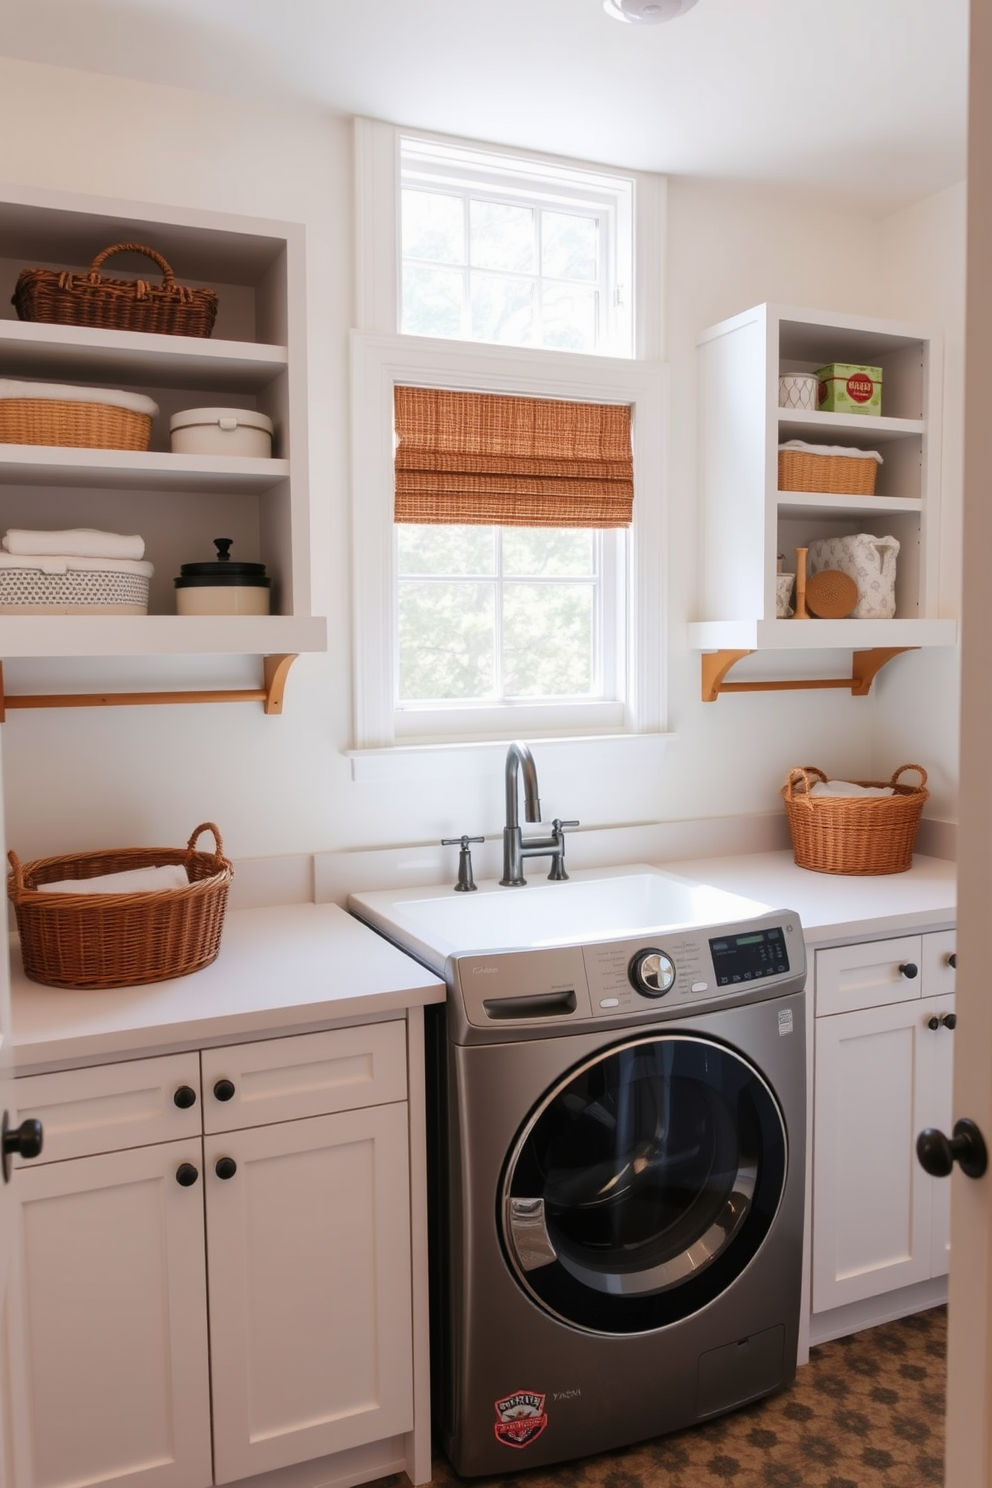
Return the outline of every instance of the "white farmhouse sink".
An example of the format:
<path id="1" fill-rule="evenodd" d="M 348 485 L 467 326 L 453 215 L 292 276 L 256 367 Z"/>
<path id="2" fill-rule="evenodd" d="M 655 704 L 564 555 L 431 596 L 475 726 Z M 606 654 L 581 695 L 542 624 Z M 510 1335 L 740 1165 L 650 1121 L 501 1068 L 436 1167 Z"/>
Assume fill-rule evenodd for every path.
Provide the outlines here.
<path id="1" fill-rule="evenodd" d="M 646 865 L 635 864 L 599 870 L 576 870 L 566 882 L 548 882 L 543 876 L 521 888 L 502 888 L 496 880 L 479 882 L 477 893 L 457 893 L 450 885 L 353 894 L 349 899 L 350 910 L 442 974 L 447 956 L 462 952 L 537 948 L 633 937 L 650 932 L 733 921 L 765 913 L 771 906 Z"/>

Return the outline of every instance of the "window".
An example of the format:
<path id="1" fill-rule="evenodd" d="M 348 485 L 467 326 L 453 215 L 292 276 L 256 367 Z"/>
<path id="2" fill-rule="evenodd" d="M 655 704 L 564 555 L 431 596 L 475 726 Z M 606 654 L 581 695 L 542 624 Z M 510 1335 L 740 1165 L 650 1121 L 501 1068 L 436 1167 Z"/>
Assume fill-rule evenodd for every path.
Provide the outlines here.
<path id="1" fill-rule="evenodd" d="M 404 333 L 631 357 L 633 351 L 631 311 L 633 182 L 628 178 L 417 138 L 401 138 L 401 329 Z"/>
<path id="2" fill-rule="evenodd" d="M 642 352 L 659 344 L 654 325 L 660 300 L 654 274 L 644 274 L 650 292 L 633 297 L 634 243 L 650 265 L 660 262 L 663 182 L 406 135 L 390 126 L 357 120 L 358 244 L 358 322 L 352 343 L 356 582 L 356 746 L 359 751 L 415 743 L 654 732 L 660 728 L 663 609 L 658 578 L 663 533 L 664 368 Z M 628 418 L 638 485 L 632 524 L 571 526 L 504 513 L 470 517 L 448 510 L 394 521 L 394 400 L 401 389 L 608 407 Z M 646 211 L 633 218 L 635 195 Z"/>

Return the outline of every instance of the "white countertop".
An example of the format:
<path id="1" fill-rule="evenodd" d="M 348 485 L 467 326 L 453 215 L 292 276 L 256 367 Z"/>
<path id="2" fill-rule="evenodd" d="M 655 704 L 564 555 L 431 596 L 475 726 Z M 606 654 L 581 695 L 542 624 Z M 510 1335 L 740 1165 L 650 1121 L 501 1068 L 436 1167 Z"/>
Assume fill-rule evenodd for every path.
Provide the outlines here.
<path id="1" fill-rule="evenodd" d="M 119 1058 L 294 1032 L 354 1018 L 373 1019 L 444 999 L 445 986 L 424 968 L 335 905 L 304 904 L 228 912 L 218 958 L 212 965 L 192 975 L 137 987 L 100 991 L 54 989 L 25 978 L 16 937 L 11 937 L 11 992 L 14 1068 L 18 1073 Z"/>
<path id="2" fill-rule="evenodd" d="M 664 863 L 665 869 L 763 902 L 774 908 L 789 908 L 799 913 L 807 946 L 873 938 L 885 933 L 902 933 L 916 929 L 950 928 L 956 921 L 956 863 L 940 859 L 916 856 L 908 872 L 877 876 L 827 875 L 796 867 L 791 850 L 747 856 L 685 860 Z"/>

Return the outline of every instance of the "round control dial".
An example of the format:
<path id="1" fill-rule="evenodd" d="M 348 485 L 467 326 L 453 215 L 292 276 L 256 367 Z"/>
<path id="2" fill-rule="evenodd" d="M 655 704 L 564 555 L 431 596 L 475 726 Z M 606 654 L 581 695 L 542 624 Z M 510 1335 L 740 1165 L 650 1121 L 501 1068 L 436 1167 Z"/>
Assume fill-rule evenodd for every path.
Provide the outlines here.
<path id="1" fill-rule="evenodd" d="M 676 977 L 676 968 L 673 961 L 664 951 L 654 948 L 645 948 L 637 953 L 630 962 L 628 972 L 630 982 L 641 995 L 654 998 L 661 998 L 671 989 Z"/>

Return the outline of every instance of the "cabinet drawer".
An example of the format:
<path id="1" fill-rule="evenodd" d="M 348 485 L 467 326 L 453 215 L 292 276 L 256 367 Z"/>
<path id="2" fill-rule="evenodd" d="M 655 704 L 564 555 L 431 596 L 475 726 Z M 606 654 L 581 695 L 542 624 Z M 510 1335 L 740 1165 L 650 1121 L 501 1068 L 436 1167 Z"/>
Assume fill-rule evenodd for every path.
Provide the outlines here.
<path id="1" fill-rule="evenodd" d="M 406 1098 L 406 1049 L 405 1022 L 401 1021 L 287 1037 L 202 1051 L 205 1132 L 214 1133 L 393 1102 Z"/>
<path id="2" fill-rule="evenodd" d="M 917 999 L 923 995 L 922 956 L 922 936 L 916 935 L 833 948 L 815 952 L 815 997 L 817 1017 Z M 900 969 L 904 966 L 915 968 L 915 973 L 907 975 Z"/>
<path id="3" fill-rule="evenodd" d="M 956 970 L 951 958 L 956 956 L 956 930 L 927 933 L 922 936 L 922 972 L 924 980 L 924 996 L 934 996 L 950 995 L 955 992 Z"/>
<path id="4" fill-rule="evenodd" d="M 11 1113 L 11 1125 L 33 1116 L 43 1123 L 44 1141 L 42 1155 L 30 1165 L 142 1146 L 198 1135 L 201 1129 L 199 1056 L 195 1052 L 20 1078 L 12 1082 L 16 1110 Z M 182 1106 L 175 1104 L 178 1092 L 185 1101 L 192 1091 L 194 1102 Z"/>

